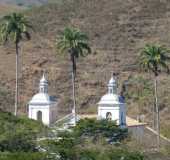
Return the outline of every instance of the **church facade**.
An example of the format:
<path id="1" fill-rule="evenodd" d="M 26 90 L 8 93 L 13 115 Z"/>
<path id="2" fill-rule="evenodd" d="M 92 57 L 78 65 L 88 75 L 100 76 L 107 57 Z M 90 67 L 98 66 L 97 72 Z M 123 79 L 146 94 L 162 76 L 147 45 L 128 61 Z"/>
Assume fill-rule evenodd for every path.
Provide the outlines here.
<path id="1" fill-rule="evenodd" d="M 31 119 L 37 120 L 42 122 L 42 123 L 46 125 L 50 125 L 52 123 L 56 121 L 57 111 L 57 106 L 58 102 L 54 97 L 50 96 L 49 97 L 48 90 L 48 82 L 45 77 L 45 75 L 44 74 L 40 81 L 39 86 L 39 93 L 35 95 L 34 95 L 29 103 L 29 110 L 28 117 Z"/>
<path id="2" fill-rule="evenodd" d="M 118 95 L 117 90 L 118 87 L 117 82 L 115 77 L 112 77 L 109 82 L 108 85 L 108 91 L 101 99 L 98 104 L 98 119 L 106 119 L 114 121 L 116 121 L 116 123 L 122 127 L 126 126 L 126 109 L 125 98 L 122 96 Z"/>

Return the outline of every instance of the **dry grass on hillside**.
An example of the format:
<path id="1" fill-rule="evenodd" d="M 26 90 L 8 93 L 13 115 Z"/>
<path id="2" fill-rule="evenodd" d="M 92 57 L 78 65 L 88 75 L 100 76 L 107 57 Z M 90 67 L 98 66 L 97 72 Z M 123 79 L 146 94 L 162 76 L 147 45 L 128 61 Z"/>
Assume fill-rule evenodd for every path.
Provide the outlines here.
<path id="1" fill-rule="evenodd" d="M 20 88 L 21 110 L 25 110 L 26 104 L 33 94 L 37 92 L 39 79 L 43 70 L 47 70 L 50 87 L 50 94 L 57 95 L 60 99 L 60 111 L 65 114 L 70 111 L 72 106 L 71 99 L 71 83 L 70 64 L 69 59 L 60 55 L 54 46 L 55 39 L 66 26 L 72 26 L 77 27 L 88 34 L 90 40 L 90 44 L 93 50 L 93 54 L 83 59 L 79 59 L 78 63 L 77 86 L 77 106 L 79 112 L 96 112 L 97 103 L 102 95 L 107 91 L 106 86 L 112 72 L 119 72 L 120 87 L 121 89 L 122 82 L 130 78 L 134 79 L 141 76 L 137 69 L 137 59 L 141 48 L 147 43 L 160 43 L 170 47 L 170 1 L 150 0 L 137 1 L 135 0 L 126 0 L 122 1 L 118 0 L 75 0 L 73 1 L 65 0 L 61 3 L 51 4 L 38 8 L 32 9 L 26 13 L 32 22 L 37 33 L 32 33 L 32 40 L 28 42 L 24 42 L 22 46 L 21 63 Z M 14 49 L 6 48 L 0 49 L 0 78 L 14 90 L 15 67 L 14 55 Z M 138 113 L 137 106 L 143 104 L 139 114 L 145 114 L 147 122 L 151 122 L 152 116 L 151 110 L 152 106 L 151 102 L 147 100 L 149 94 L 144 92 L 143 99 L 139 99 L 138 95 L 131 96 L 128 100 L 128 111 L 131 116 L 136 117 Z M 168 98 L 170 94 L 168 90 L 165 91 L 168 87 L 170 83 L 166 75 L 160 76 L 160 103 L 163 108 L 161 111 L 161 121 L 166 124 L 170 123 L 169 115 L 170 111 Z M 142 74 L 144 81 L 140 82 L 142 86 L 145 81 L 149 81 L 152 85 L 152 77 Z M 136 94 L 136 86 L 132 84 L 131 87 L 133 94 Z"/>
<path id="2" fill-rule="evenodd" d="M 4 15 L 14 12 L 23 10 L 25 8 L 21 7 L 17 6 L 18 5 L 6 4 L 0 3 L 0 17 L 2 17 Z"/>

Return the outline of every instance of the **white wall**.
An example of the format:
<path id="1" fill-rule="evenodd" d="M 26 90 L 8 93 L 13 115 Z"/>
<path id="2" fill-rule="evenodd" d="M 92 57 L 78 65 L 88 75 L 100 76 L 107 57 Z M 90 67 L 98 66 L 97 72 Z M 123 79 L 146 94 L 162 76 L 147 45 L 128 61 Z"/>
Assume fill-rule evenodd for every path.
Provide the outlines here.
<path id="1" fill-rule="evenodd" d="M 98 109 L 98 117 L 102 119 L 106 119 L 106 115 L 109 111 L 112 115 L 112 119 L 113 121 L 117 121 L 118 125 L 119 123 L 119 107 L 117 106 L 110 106 L 112 107 L 108 106 L 110 107 L 99 106 Z"/>
<path id="2" fill-rule="evenodd" d="M 37 115 L 38 111 L 41 111 L 42 113 L 42 121 L 45 125 L 49 125 L 50 124 L 49 113 L 49 106 L 34 106 L 30 105 L 29 108 L 29 118 L 32 119 L 37 120 Z"/>
<path id="3" fill-rule="evenodd" d="M 113 121 L 117 121 L 117 124 L 120 125 L 121 123 L 121 115 L 123 112 L 123 121 L 125 125 L 126 123 L 126 105 L 124 104 L 116 104 L 112 105 L 99 105 L 98 110 L 98 118 L 101 119 L 106 119 L 106 115 L 109 111 L 112 115 L 112 119 Z"/>
<path id="4" fill-rule="evenodd" d="M 50 125 L 52 123 L 56 121 L 57 113 L 57 103 L 50 105 L 29 105 L 29 118 L 32 119 L 37 120 L 37 115 L 38 111 L 41 111 L 42 113 L 42 122 L 46 125 Z"/>

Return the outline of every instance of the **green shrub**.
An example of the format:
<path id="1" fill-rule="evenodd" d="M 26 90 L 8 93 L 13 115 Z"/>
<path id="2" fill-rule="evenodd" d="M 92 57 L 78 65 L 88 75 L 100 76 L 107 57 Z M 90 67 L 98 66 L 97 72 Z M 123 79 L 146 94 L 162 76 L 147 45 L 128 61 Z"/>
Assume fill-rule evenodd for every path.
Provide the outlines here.
<path id="1" fill-rule="evenodd" d="M 94 137 L 94 139 L 101 136 L 105 137 L 109 142 L 110 143 L 115 142 L 119 142 L 127 137 L 128 133 L 127 128 L 123 129 L 116 125 L 116 123 L 111 121 L 104 120 L 88 119 L 83 119 L 85 120 L 80 120 L 74 129 L 74 132 L 79 136 L 83 136 Z"/>
<path id="2" fill-rule="evenodd" d="M 0 160 L 47 160 L 46 155 L 41 153 L 37 153 L 27 152 L 28 153 L 22 152 L 18 152 L 14 153 L 0 153 Z"/>
<path id="3" fill-rule="evenodd" d="M 28 151 L 35 151 L 36 142 L 36 138 L 42 134 L 45 134 L 46 130 L 46 127 L 45 127 L 40 123 L 36 121 L 28 119 L 29 118 L 23 117 L 16 117 L 14 116 L 10 113 L 5 113 L 1 111 L 0 114 L 0 151 L 8 151 L 12 152 L 21 151 L 25 152 Z"/>

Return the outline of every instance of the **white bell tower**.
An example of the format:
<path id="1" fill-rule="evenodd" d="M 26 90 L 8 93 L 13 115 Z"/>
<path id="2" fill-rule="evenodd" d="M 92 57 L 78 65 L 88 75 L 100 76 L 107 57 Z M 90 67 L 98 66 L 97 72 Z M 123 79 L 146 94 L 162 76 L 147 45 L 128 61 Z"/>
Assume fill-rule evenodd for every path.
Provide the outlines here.
<path id="1" fill-rule="evenodd" d="M 98 119 L 106 119 L 114 121 L 116 121 L 117 124 L 121 126 L 126 126 L 126 107 L 124 99 L 124 97 L 117 94 L 117 90 L 118 86 L 116 80 L 117 79 L 113 76 L 112 76 L 108 84 L 108 93 L 103 96 L 98 104 Z"/>
<path id="2" fill-rule="evenodd" d="M 45 125 L 49 125 L 55 121 L 57 116 L 57 104 L 58 104 L 57 100 L 53 97 L 49 96 L 48 91 L 48 81 L 46 79 L 44 73 L 40 81 L 39 86 L 39 93 L 33 96 L 33 97 L 29 103 L 29 118 L 36 120 L 38 120 L 45 124 Z"/>

